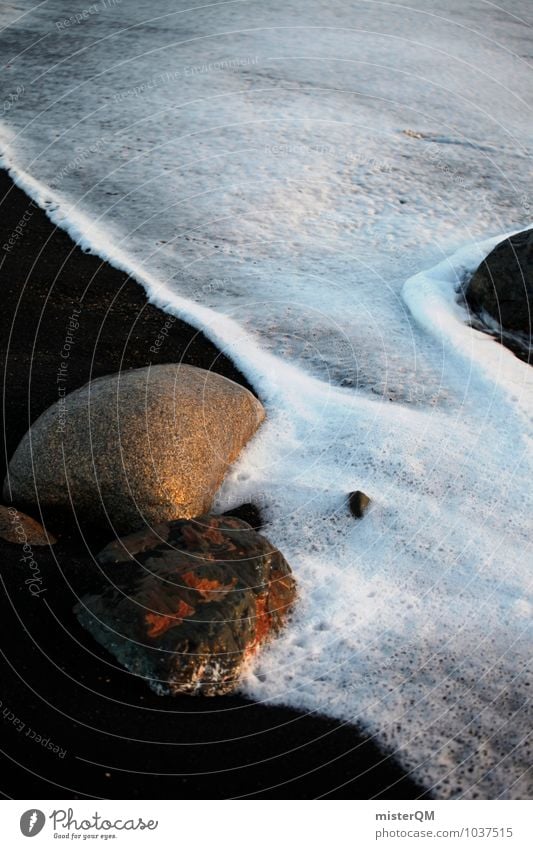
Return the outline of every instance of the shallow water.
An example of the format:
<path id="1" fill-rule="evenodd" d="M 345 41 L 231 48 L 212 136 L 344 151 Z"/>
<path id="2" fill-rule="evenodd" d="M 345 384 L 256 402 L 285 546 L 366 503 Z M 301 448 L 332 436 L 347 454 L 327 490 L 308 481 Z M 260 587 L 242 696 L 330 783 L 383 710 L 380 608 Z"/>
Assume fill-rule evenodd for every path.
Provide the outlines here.
<path id="1" fill-rule="evenodd" d="M 491 247 L 483 240 L 530 224 L 531 158 L 528 4 L 430 3 L 231 2 L 193 8 L 158 0 L 97 6 L 82 22 L 64 22 L 87 4 L 20 4 L 0 10 L 5 57 L 0 145 L 19 182 L 88 248 L 134 273 L 157 302 L 204 328 L 238 363 L 264 398 L 269 419 L 220 491 L 219 507 L 254 499 L 268 516 L 267 535 L 282 549 L 298 576 L 301 603 L 288 630 L 252 667 L 244 686 L 246 694 L 358 722 L 394 752 L 413 775 L 440 796 L 523 796 L 530 793 L 528 749 L 531 636 L 531 377 L 529 368 L 488 337 L 468 327 L 468 315 L 456 301 L 461 282 Z M 373 497 L 373 508 L 361 523 L 350 518 L 344 494 L 359 487 Z"/>

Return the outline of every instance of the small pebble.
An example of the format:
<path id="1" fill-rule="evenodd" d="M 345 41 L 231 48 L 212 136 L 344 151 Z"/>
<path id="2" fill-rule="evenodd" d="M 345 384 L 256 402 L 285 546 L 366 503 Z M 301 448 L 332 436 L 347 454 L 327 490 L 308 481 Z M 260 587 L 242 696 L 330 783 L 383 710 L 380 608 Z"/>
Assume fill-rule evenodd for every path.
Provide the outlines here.
<path id="1" fill-rule="evenodd" d="M 362 518 L 366 511 L 371 500 L 363 491 L 356 491 L 349 493 L 348 497 L 350 510 L 354 518 Z"/>

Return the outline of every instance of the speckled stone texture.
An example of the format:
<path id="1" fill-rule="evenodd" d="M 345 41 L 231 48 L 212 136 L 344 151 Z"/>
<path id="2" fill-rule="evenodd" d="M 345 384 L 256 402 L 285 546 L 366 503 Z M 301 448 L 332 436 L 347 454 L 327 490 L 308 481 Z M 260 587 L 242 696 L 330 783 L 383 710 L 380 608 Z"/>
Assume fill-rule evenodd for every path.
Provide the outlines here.
<path id="1" fill-rule="evenodd" d="M 207 515 L 194 519 L 162 523 L 151 530 L 141 531 L 111 543 L 98 556 L 107 583 L 101 595 L 85 596 L 74 610 L 82 625 L 130 672 L 145 678 L 154 691 L 161 694 L 222 695 L 234 689 L 247 661 L 263 643 L 279 632 L 294 600 L 295 584 L 290 568 L 279 551 L 245 522 L 233 517 Z"/>
<path id="2" fill-rule="evenodd" d="M 117 533 L 127 533 L 144 525 L 181 517 L 189 518 L 207 512 L 228 468 L 265 417 L 263 406 L 247 389 L 216 373 L 186 365 L 168 364 L 133 370 L 97 379 L 60 400 L 41 415 L 21 441 L 11 461 L 4 486 L 5 498 L 23 505 L 39 503 L 44 508 L 72 509 L 85 521 L 98 523 L 106 514 Z"/>
<path id="3" fill-rule="evenodd" d="M 485 309 L 505 330 L 516 331 L 530 335 L 533 319 L 533 228 L 516 234 L 498 244 L 480 265 L 468 283 L 466 294 L 467 300 L 475 311 Z"/>

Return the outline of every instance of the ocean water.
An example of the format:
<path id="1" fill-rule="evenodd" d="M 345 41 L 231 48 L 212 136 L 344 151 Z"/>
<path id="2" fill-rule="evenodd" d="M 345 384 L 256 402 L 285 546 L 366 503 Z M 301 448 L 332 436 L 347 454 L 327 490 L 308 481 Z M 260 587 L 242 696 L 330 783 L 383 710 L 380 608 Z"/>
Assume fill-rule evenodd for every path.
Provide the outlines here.
<path id="1" fill-rule="evenodd" d="M 360 725 L 436 796 L 494 798 L 531 796 L 531 625 L 533 612 L 531 538 L 532 370 L 491 338 L 470 327 L 460 285 L 501 236 L 531 224 L 531 5 L 525 0 L 500 4 L 469 0 L 394 2 L 304 0 L 195 4 L 155 1 L 37 4 L 22 1 L 0 9 L 3 109 L 0 118 L 0 152 L 19 184 L 85 247 L 136 275 L 153 301 L 207 332 L 250 378 L 264 401 L 269 417 L 220 490 L 217 506 L 226 509 L 248 499 L 259 504 L 267 519 L 266 534 L 284 553 L 297 575 L 301 599 L 288 629 L 250 668 L 242 690 L 255 699 L 320 712 Z M 346 493 L 357 488 L 370 494 L 373 506 L 363 521 L 355 522 L 346 508 Z"/>

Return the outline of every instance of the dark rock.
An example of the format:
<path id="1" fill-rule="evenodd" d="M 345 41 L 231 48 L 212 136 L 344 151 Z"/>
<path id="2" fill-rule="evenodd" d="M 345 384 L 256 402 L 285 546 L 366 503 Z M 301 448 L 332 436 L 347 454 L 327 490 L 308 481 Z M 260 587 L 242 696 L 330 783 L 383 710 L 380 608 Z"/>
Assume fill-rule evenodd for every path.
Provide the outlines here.
<path id="1" fill-rule="evenodd" d="M 349 493 L 348 498 L 350 510 L 352 514 L 355 518 L 361 518 L 365 513 L 371 500 L 366 494 L 361 491 L 356 491 Z"/>
<path id="2" fill-rule="evenodd" d="M 22 545 L 39 546 L 52 545 L 57 542 L 56 538 L 46 530 L 40 523 L 13 507 L 8 507 L 0 505 L 0 537 L 10 543 Z"/>
<path id="3" fill-rule="evenodd" d="M 263 526 L 263 521 L 258 507 L 252 503 L 244 503 L 225 512 L 221 515 L 233 517 L 243 520 L 255 530 L 260 530 Z"/>
<path id="4" fill-rule="evenodd" d="M 170 521 L 116 540 L 97 556 L 108 582 L 102 594 L 85 596 L 74 610 L 82 625 L 129 671 L 146 679 L 156 693 L 220 695 L 234 690 L 246 662 L 261 645 L 280 630 L 295 597 L 295 585 L 290 568 L 280 552 L 242 520 L 230 517 L 207 515 L 195 519 Z"/>
<path id="5" fill-rule="evenodd" d="M 533 304 L 533 228 L 512 236 L 497 245 L 475 271 L 467 285 L 466 298 L 473 310 L 477 312 L 484 310 L 488 313 L 506 330 L 517 331 L 530 335 Z"/>

